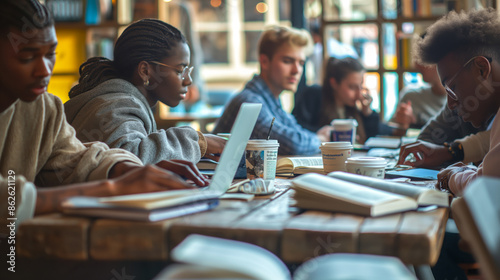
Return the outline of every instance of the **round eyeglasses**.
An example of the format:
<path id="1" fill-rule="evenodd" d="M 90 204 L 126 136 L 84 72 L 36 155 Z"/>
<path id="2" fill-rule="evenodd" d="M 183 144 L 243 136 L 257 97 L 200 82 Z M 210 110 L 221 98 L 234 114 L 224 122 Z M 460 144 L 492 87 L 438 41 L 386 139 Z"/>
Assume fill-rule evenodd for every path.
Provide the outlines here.
<path id="1" fill-rule="evenodd" d="M 452 76 L 449 80 L 447 84 L 445 83 L 443 83 L 443 84 L 448 95 L 452 100 L 457 101 L 458 101 L 458 97 L 457 95 L 449 86 L 458 76 L 466 66 L 474 60 L 479 57 L 483 57 L 487 59 L 490 63 L 492 62 L 492 58 L 483 56 L 474 56 L 465 63 L 457 72 L 457 73 Z"/>
<path id="2" fill-rule="evenodd" d="M 176 71 L 181 78 L 181 80 L 185 80 L 186 76 L 190 76 L 194 66 L 184 66 L 181 71 L 176 67 L 169 65 L 156 61 L 151 61 L 151 63 L 170 68 L 176 70 Z"/>

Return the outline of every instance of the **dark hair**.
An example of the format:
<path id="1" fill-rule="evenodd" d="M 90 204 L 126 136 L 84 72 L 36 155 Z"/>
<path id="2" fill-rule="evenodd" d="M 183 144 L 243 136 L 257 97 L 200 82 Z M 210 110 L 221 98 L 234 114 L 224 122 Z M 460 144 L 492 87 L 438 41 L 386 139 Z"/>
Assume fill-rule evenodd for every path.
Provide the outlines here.
<path id="1" fill-rule="evenodd" d="M 178 43 L 185 43 L 187 42 L 184 36 L 178 29 L 171 25 L 160 20 L 154 19 L 144 19 L 133 23 L 126 28 L 116 41 L 114 49 L 114 59 L 113 61 L 103 57 L 94 57 L 89 59 L 80 66 L 80 74 L 79 83 L 70 90 L 69 97 L 71 98 L 81 93 L 85 92 L 110 79 L 119 78 L 130 81 L 137 66 L 142 61 L 159 61 L 172 55 L 170 52 Z"/>
<path id="2" fill-rule="evenodd" d="M 497 11 L 492 8 L 466 12 L 463 11 L 459 13 L 452 11 L 437 21 L 427 29 L 425 37 L 418 39 L 414 46 L 414 58 L 422 64 L 436 64 L 449 53 L 456 52 L 460 59 L 464 62 L 474 56 L 481 55 L 491 57 L 497 61 L 500 57 L 500 18 Z"/>
<path id="3" fill-rule="evenodd" d="M 338 94 L 331 85 L 330 80 L 333 77 L 339 85 L 349 74 L 363 72 L 366 70 L 363 66 L 357 59 L 350 57 L 339 59 L 332 57 L 330 57 L 326 63 L 325 69 L 325 73 L 322 88 L 322 93 L 319 123 L 321 126 L 329 124 L 332 120 L 340 117 L 338 111 L 337 107 L 334 96 Z M 345 106 L 345 118 L 355 118 L 358 122 L 358 129 L 357 133 L 363 143 L 366 138 L 364 125 L 359 117 L 359 113 L 357 107 L 351 107 Z"/>
<path id="4" fill-rule="evenodd" d="M 37 0 L 0 0 L 0 33 L 2 36 L 8 33 L 11 28 L 19 29 L 29 35 L 30 35 L 30 29 L 42 29 L 54 25 L 54 19 L 48 9 Z"/>
<path id="5" fill-rule="evenodd" d="M 329 82 L 330 78 L 334 78 L 337 82 L 337 83 L 341 83 L 344 78 L 351 73 L 356 72 L 361 72 L 365 71 L 364 67 L 358 60 L 354 58 L 348 57 L 341 59 L 337 59 L 333 57 L 330 57 L 327 62 L 325 68 L 325 73 L 322 88 L 322 98 L 323 104 L 335 104 L 334 90 Z"/>

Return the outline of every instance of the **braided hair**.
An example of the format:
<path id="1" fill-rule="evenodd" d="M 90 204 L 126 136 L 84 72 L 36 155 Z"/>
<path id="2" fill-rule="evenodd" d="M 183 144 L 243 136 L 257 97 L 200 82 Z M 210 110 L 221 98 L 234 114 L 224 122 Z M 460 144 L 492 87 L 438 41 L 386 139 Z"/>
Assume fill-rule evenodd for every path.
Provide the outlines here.
<path id="1" fill-rule="evenodd" d="M 185 43 L 187 42 L 183 34 L 176 28 L 169 24 L 157 19 L 143 19 L 129 25 L 118 38 L 115 44 L 114 51 L 114 61 L 103 57 L 94 57 L 89 59 L 80 66 L 79 72 L 80 74 L 79 83 L 70 90 L 69 97 L 72 98 L 81 93 L 85 92 L 110 79 L 119 78 L 130 81 L 137 66 L 142 61 L 160 61 L 166 57 L 172 56 L 171 51 L 178 43 Z"/>
<path id="2" fill-rule="evenodd" d="M 54 19 L 48 9 L 37 0 L 2 0 L 0 3 L 0 34 L 3 36 L 8 34 L 11 28 L 13 28 L 21 30 L 26 38 L 33 36 L 32 29 L 42 29 L 54 25 Z"/>

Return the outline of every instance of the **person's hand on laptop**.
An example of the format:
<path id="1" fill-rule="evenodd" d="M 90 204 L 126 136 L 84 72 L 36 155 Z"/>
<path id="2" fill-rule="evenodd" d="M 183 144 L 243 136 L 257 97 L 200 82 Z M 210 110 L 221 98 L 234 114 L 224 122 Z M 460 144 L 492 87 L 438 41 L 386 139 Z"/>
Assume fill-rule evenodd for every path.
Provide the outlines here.
<path id="1" fill-rule="evenodd" d="M 220 137 L 213 134 L 204 134 L 207 144 L 207 149 L 204 157 L 218 161 L 227 141 L 225 138 Z"/>
<path id="2" fill-rule="evenodd" d="M 189 161 L 183 160 L 163 160 L 156 164 L 156 166 L 160 167 L 166 170 L 171 171 L 179 175 L 188 180 L 193 181 L 196 185 L 201 187 L 208 186 L 209 182 L 206 177 L 202 174 L 200 172 L 194 163 Z"/>

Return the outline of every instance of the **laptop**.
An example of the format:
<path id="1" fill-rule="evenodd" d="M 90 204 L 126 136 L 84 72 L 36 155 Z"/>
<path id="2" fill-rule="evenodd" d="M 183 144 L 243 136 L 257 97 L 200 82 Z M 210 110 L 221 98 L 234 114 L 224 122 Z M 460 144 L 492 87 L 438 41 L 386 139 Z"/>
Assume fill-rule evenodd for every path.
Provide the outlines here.
<path id="1" fill-rule="evenodd" d="M 228 190 L 232 182 L 244 153 L 248 141 L 253 130 L 262 106 L 260 103 L 243 103 L 240 108 L 238 114 L 230 132 L 231 136 L 227 142 L 221 156 L 210 184 L 205 189 L 216 192 L 221 195 Z"/>
<path id="2" fill-rule="evenodd" d="M 217 206 L 219 197 L 229 189 L 243 154 L 260 112 L 262 105 L 255 103 L 243 103 L 241 106 L 231 131 L 231 136 L 225 146 L 209 186 L 199 189 L 175 190 L 101 198 L 95 197 L 71 197 L 62 204 L 63 213 L 87 216 L 146 221 L 157 221 L 208 210 Z"/>

